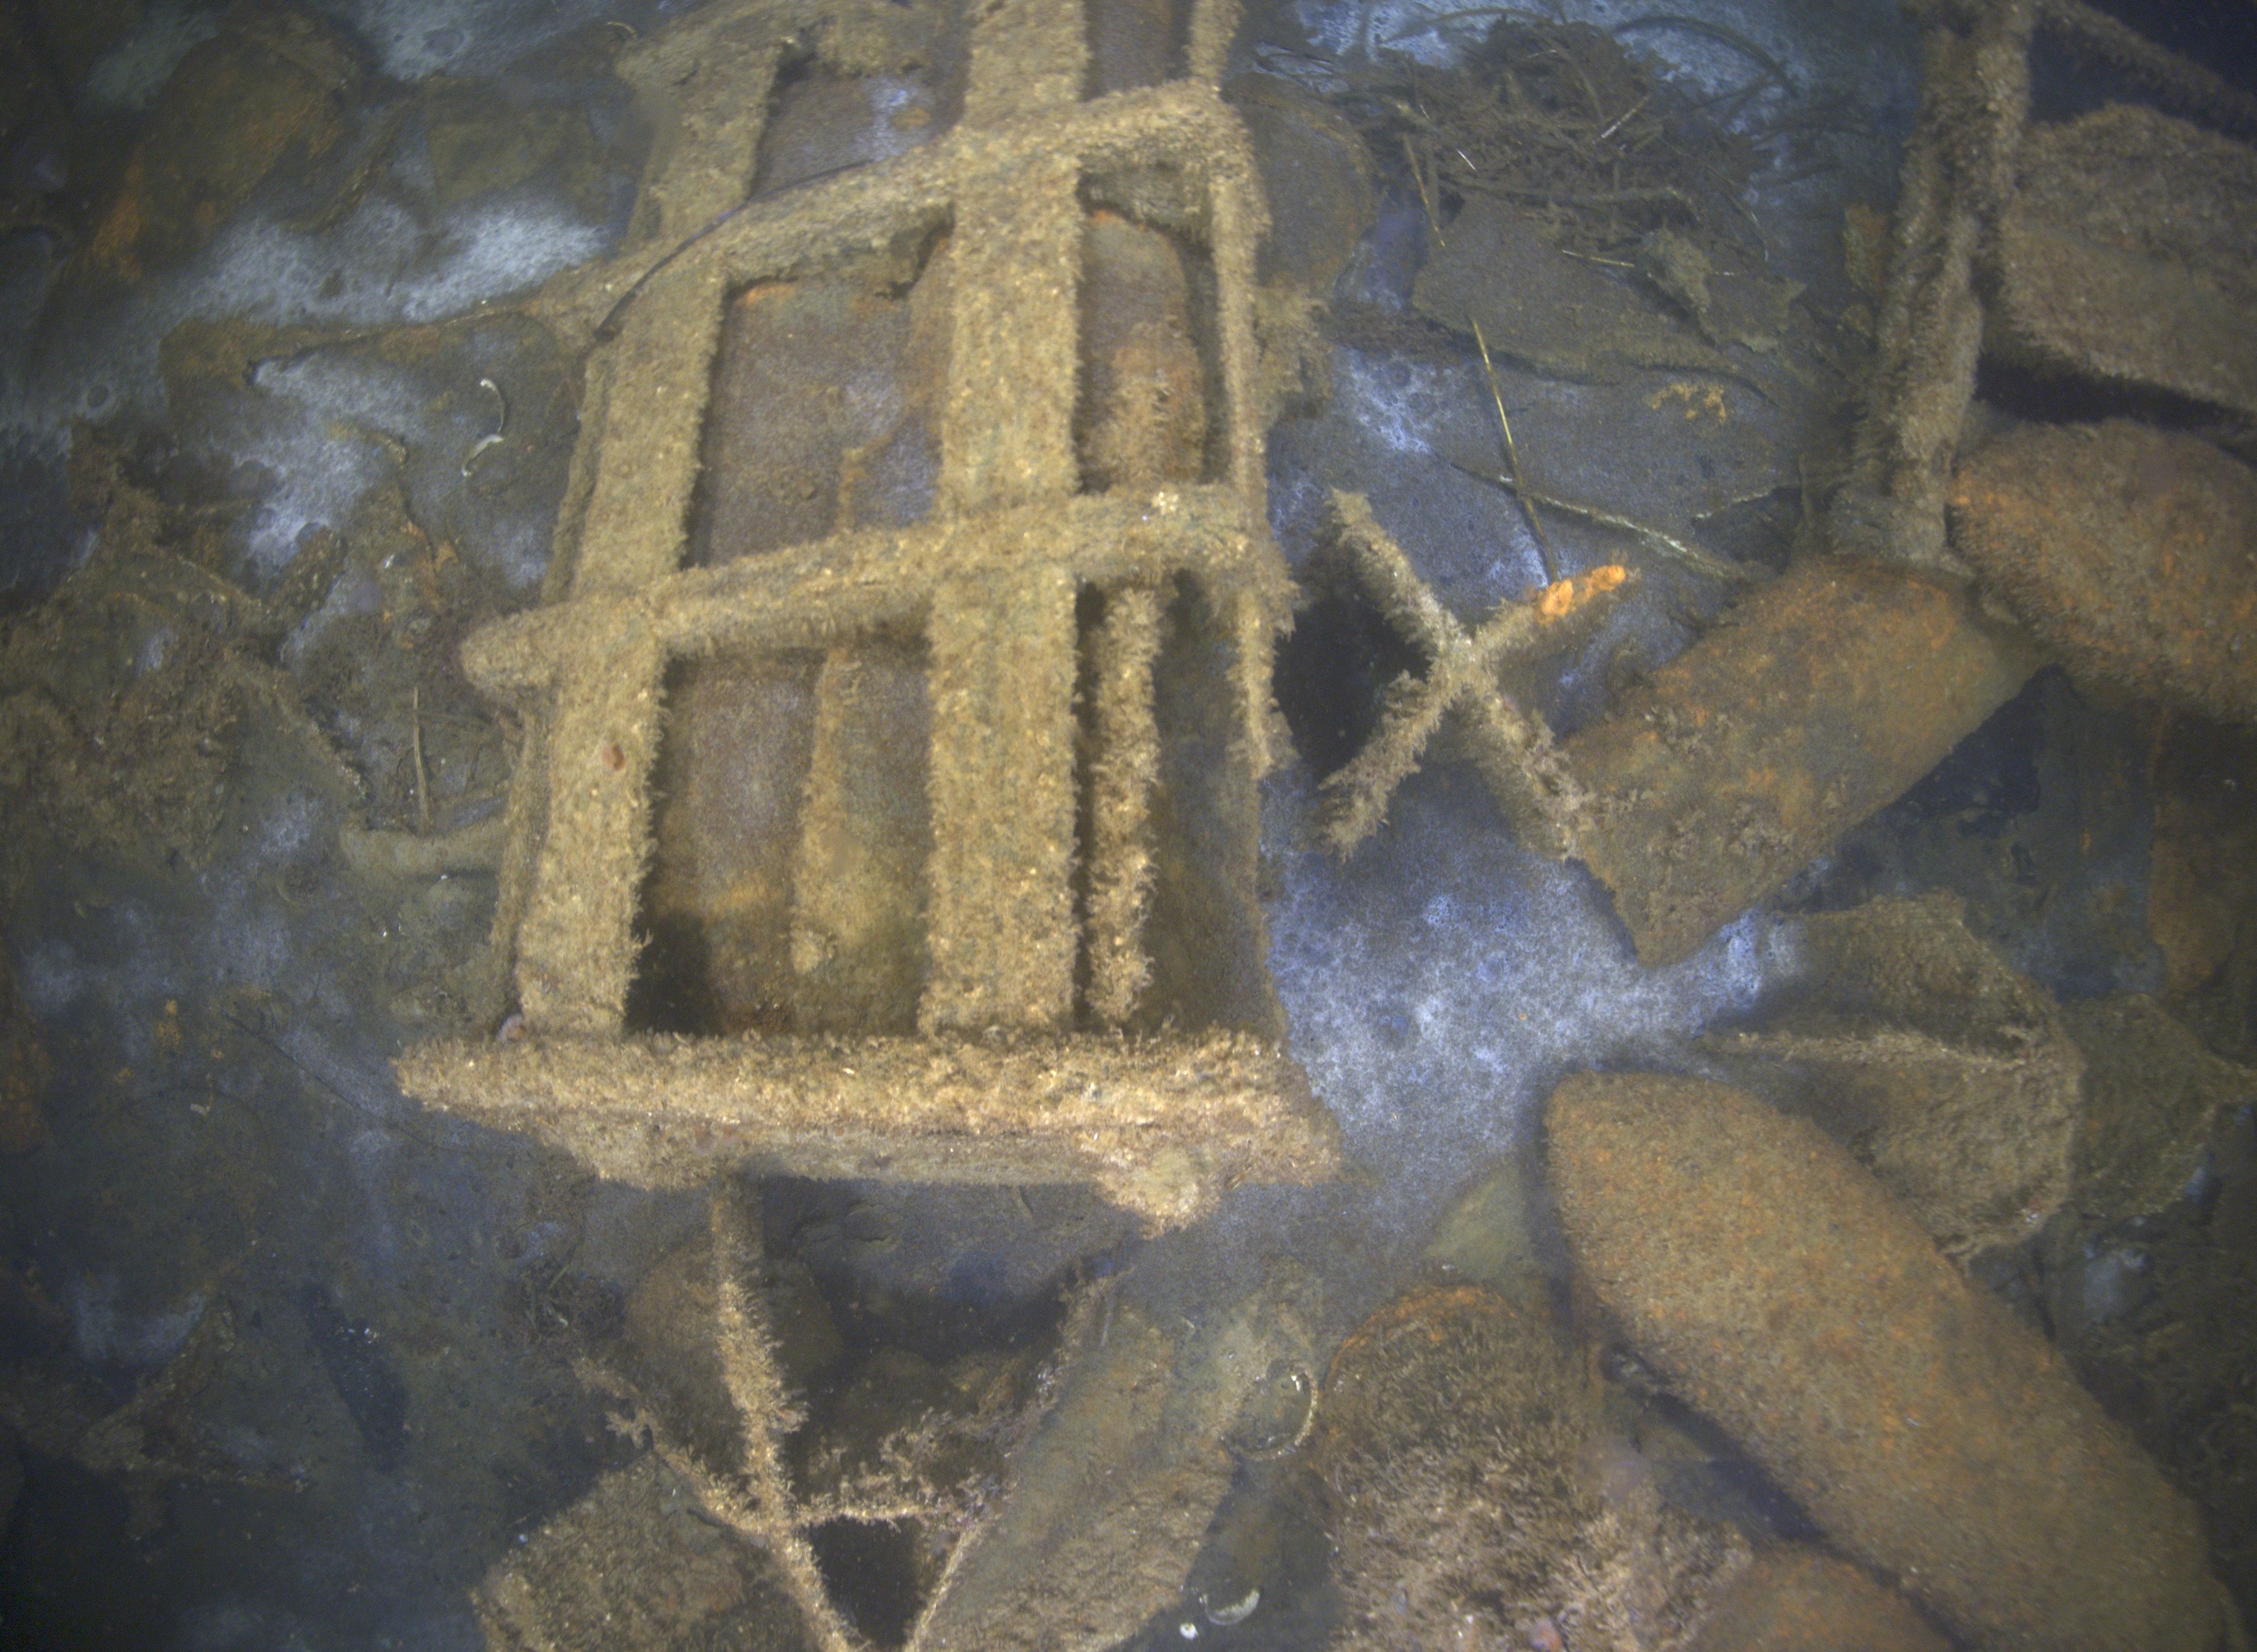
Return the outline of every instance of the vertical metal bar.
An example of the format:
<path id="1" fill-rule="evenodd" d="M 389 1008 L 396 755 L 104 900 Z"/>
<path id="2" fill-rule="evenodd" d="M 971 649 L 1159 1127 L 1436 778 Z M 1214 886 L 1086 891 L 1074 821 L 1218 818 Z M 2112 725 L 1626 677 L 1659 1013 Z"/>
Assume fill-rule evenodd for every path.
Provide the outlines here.
<path id="1" fill-rule="evenodd" d="M 929 782 L 934 848 L 930 867 L 931 976 L 919 1017 L 923 1028 L 1062 1027 L 1072 1013 L 1075 941 L 1071 886 L 1074 814 L 1075 582 L 1062 568 L 949 582 L 935 593 L 928 629 L 932 740 Z M 1077 160 L 1065 155 L 959 200 L 950 249 L 956 282 L 942 445 L 941 509 L 962 512 L 1072 495 L 1079 483 L 1072 425 L 1079 380 L 1079 292 L 1082 227 Z M 1079 0 L 1001 0 L 976 25 L 965 119 L 970 124 L 1029 114 L 1078 99 L 1086 60 Z"/>
<path id="2" fill-rule="evenodd" d="M 666 653 L 623 603 L 619 623 L 592 654 L 561 660 L 549 744 L 551 805 L 517 941 L 522 1010 L 535 1031 L 603 1036 L 619 1030 L 634 962 L 636 907 L 650 844 L 649 771 L 656 752 Z M 610 357 L 600 420 L 582 434 L 598 455 L 637 455 L 635 466 L 598 465 L 580 532 L 570 585 L 574 597 L 630 594 L 675 570 L 684 542 L 722 315 L 725 273 L 718 263 L 693 262 L 668 272 L 630 311 Z M 699 141 L 678 143 L 648 187 L 660 204 L 657 229 L 674 232 L 727 194 L 740 201 L 750 185 L 782 51 L 775 45 L 748 38 L 710 43 L 707 57 L 667 93 L 677 126 Z"/>
<path id="3" fill-rule="evenodd" d="M 1091 823 L 1085 928 L 1089 971 L 1087 1006 L 1099 1020 L 1115 1027 L 1127 1021 L 1150 976 L 1150 963 L 1143 941 L 1153 881 L 1150 800 L 1158 769 L 1158 738 L 1154 713 L 1152 669 L 1159 647 L 1164 604 L 1158 589 L 1128 585 L 1108 593 L 1107 609 L 1093 639 Z"/>

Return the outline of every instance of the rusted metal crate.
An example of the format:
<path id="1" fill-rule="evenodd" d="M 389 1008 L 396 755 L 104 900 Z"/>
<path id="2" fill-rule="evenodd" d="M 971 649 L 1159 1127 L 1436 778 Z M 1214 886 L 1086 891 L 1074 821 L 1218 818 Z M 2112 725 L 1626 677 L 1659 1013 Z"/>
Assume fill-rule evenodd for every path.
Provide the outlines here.
<path id="1" fill-rule="evenodd" d="M 603 1174 L 647 1184 L 687 1183 L 738 1163 L 810 1175 L 1021 1183 L 1082 1180 L 1160 1226 L 1192 1219 L 1235 1182 L 1320 1178 L 1335 1165 L 1335 1131 L 1284 1050 L 1255 889 L 1257 780 L 1269 761 L 1270 647 L 1291 589 L 1266 528 L 1252 268 L 1266 215 L 1244 133 L 1215 90 L 1235 9 L 1201 3 L 1145 58 L 1185 73 L 1093 97 L 1094 38 L 1076 0 L 1001 0 L 964 25 L 959 116 L 927 142 L 747 201 L 768 112 L 795 62 L 838 75 L 949 45 L 901 40 L 901 8 L 711 7 L 644 46 L 624 67 L 656 125 L 641 265 L 598 329 L 548 602 L 473 635 L 463 655 L 473 681 L 525 716 L 495 933 L 519 1004 L 501 1038 L 427 1043 L 400 1061 L 402 1086 L 431 1106 L 560 1143 Z M 732 447 L 714 401 L 732 355 L 806 348 L 803 328 L 761 319 L 822 310 L 821 282 L 860 281 L 841 337 L 890 300 L 872 268 L 888 260 L 917 337 L 930 485 L 910 509 L 858 510 L 843 477 L 827 528 L 770 544 L 803 500 L 740 484 L 779 480 L 763 431 Z M 766 807 L 679 808 L 697 761 L 752 764 Z M 686 930 L 653 919 L 669 879 L 704 888 Z M 702 861 L 678 878 L 669 845 Z M 688 971 L 694 991 L 649 993 Z"/>

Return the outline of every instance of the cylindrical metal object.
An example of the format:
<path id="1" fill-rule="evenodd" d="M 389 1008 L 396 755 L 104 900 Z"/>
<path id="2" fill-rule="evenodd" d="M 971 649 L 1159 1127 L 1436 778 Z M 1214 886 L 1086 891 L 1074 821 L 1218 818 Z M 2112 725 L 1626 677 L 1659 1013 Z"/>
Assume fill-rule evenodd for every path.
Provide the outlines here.
<path id="1" fill-rule="evenodd" d="M 1563 1083 L 1548 1105 L 1551 1166 L 1562 1222 L 1577 1266 L 1639 1352 L 1668 1373 L 1681 1396 L 1729 1430 L 1843 1550 L 1891 1574 L 1978 1644 L 2068 1652 L 2213 1652 L 2225 1626 L 2197 1514 L 2075 1380 L 2048 1342 L 1960 1274 L 1868 1173 L 1816 1128 L 1719 1084 L 1662 1077 L 1583 1075 Z"/>
<path id="2" fill-rule="evenodd" d="M 2097 680 L 2216 719 L 2257 724 L 2257 471 L 2198 437 L 2113 419 L 2096 425 L 2033 426 L 2003 437 L 1963 462 L 1953 483 L 1954 544 L 1982 578 L 2080 680 Z"/>
<path id="3" fill-rule="evenodd" d="M 1692 1652 L 1949 1652 L 1949 1642 L 1905 1600 L 1853 1564 L 1817 1550 L 1789 1546 L 1766 1552 L 1738 1576 L 1716 1601 L 1695 1642 Z"/>
<path id="4" fill-rule="evenodd" d="M 1610 890 L 1645 964 L 1664 965 L 1690 956 L 1712 932 L 1915 782 L 2022 686 L 2038 663 L 2032 649 L 1984 621 L 1963 590 L 1865 562 L 1810 557 L 1744 603 L 1709 634 L 1662 668 L 1617 711 L 1567 742 L 1567 766 L 1591 801 L 1574 832 L 1576 852 Z"/>

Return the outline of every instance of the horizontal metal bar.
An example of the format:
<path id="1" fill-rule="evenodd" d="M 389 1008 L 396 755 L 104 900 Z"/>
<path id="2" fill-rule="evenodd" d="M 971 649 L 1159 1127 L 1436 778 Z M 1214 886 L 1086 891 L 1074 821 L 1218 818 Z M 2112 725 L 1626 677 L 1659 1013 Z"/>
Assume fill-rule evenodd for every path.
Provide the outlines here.
<path id="1" fill-rule="evenodd" d="M 1063 567 L 1081 583 L 1153 582 L 1188 570 L 1220 589 L 1253 584 L 1279 586 L 1270 596 L 1282 604 L 1284 591 L 1274 554 L 1249 531 L 1245 500 L 1228 484 L 1166 488 L 1149 496 L 1085 495 L 902 527 L 860 531 L 798 547 L 675 573 L 637 592 L 568 600 L 496 621 L 465 640 L 463 662 L 471 681 L 490 695 L 520 694 L 546 686 L 562 663 L 603 659 L 628 635 L 653 632 L 669 655 L 721 649 L 820 647 L 861 632 L 919 624 L 934 588 L 944 581 L 1050 565 Z"/>

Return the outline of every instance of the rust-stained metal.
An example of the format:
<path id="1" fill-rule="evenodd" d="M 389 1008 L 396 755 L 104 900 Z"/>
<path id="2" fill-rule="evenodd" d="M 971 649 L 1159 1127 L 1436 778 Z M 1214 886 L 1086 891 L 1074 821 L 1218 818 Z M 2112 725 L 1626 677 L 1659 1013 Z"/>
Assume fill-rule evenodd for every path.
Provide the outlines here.
<path id="1" fill-rule="evenodd" d="M 1952 484 L 1955 542 L 1984 579 L 2075 674 L 2219 720 L 2257 724 L 2257 472 L 2198 437 L 2116 419 L 2096 425 L 2026 427 L 1994 441 L 1964 462 Z"/>
<path id="2" fill-rule="evenodd" d="M 1718 1084 L 1645 1075 L 1579 1075 L 1563 1083 L 1546 1107 L 1551 1168 L 1563 1228 L 1577 1269 L 1638 1352 L 1669 1374 L 1673 1392 L 1723 1427 L 1847 1553 L 1897 1578 L 1970 1642 L 2091 1652 L 2127 1645 L 2204 1652 L 2225 1643 L 2226 1598 L 2211 1577 L 2200 1517 L 2076 1379 L 2046 1338 L 1959 1272 L 1874 1179 L 1815 1128 Z"/>
<path id="3" fill-rule="evenodd" d="M 2039 662 L 2034 649 L 1985 620 L 1965 591 L 1932 579 L 1861 562 L 1823 557 L 1806 560 L 1737 607 L 1723 625 L 1660 669 L 1618 709 L 1564 743 L 1565 766 L 1589 799 L 1574 830 L 1574 851 L 1610 888 L 1644 963 L 1656 966 L 1687 957 L 1712 932 L 1802 867 L 1849 829 L 1902 794 L 2021 687 Z"/>
<path id="4" fill-rule="evenodd" d="M 1555 582 L 1527 604 L 1505 604 L 1472 634 L 1442 607 L 1356 496 L 1334 496 L 1335 540 L 1355 582 L 1429 664 L 1424 675 L 1391 684 L 1377 729 L 1355 759 L 1326 781 L 1327 837 L 1345 854 L 1379 825 L 1390 796 L 1450 717 L 1508 821 L 1539 853 L 1581 858 L 1608 887 L 1645 964 L 1676 963 L 1859 822 L 1900 794 L 2020 688 L 2039 663 L 2034 649 L 1984 618 L 1964 589 L 1923 576 L 1848 559 L 1809 558 L 1739 604 L 1715 631 L 1656 673 L 1610 716 L 1556 745 L 1542 721 L 1500 692 L 1499 671 L 1511 656 L 1546 647 L 1546 628 L 1599 611 L 1626 576 L 1610 566 Z"/>
<path id="5" fill-rule="evenodd" d="M 1579 637 L 1631 582 L 1627 568 L 1609 563 L 1553 582 L 1524 603 L 1504 603 L 1470 633 L 1418 576 L 1400 547 L 1379 526 L 1362 496 L 1335 492 L 1332 500 L 1333 547 L 1353 583 L 1378 607 L 1391 627 L 1429 661 L 1424 678 L 1401 677 L 1390 685 L 1378 729 L 1354 759 L 1326 780 L 1326 835 L 1336 851 L 1345 856 L 1379 826 L 1391 796 L 1448 719 L 1456 721 L 1461 738 L 1504 815 L 1535 848 L 1559 856 L 1573 849 L 1573 824 L 1583 801 L 1540 717 L 1518 704 L 1500 688 L 1499 674 L 1513 660 L 1562 646 L 1564 633 Z"/>

